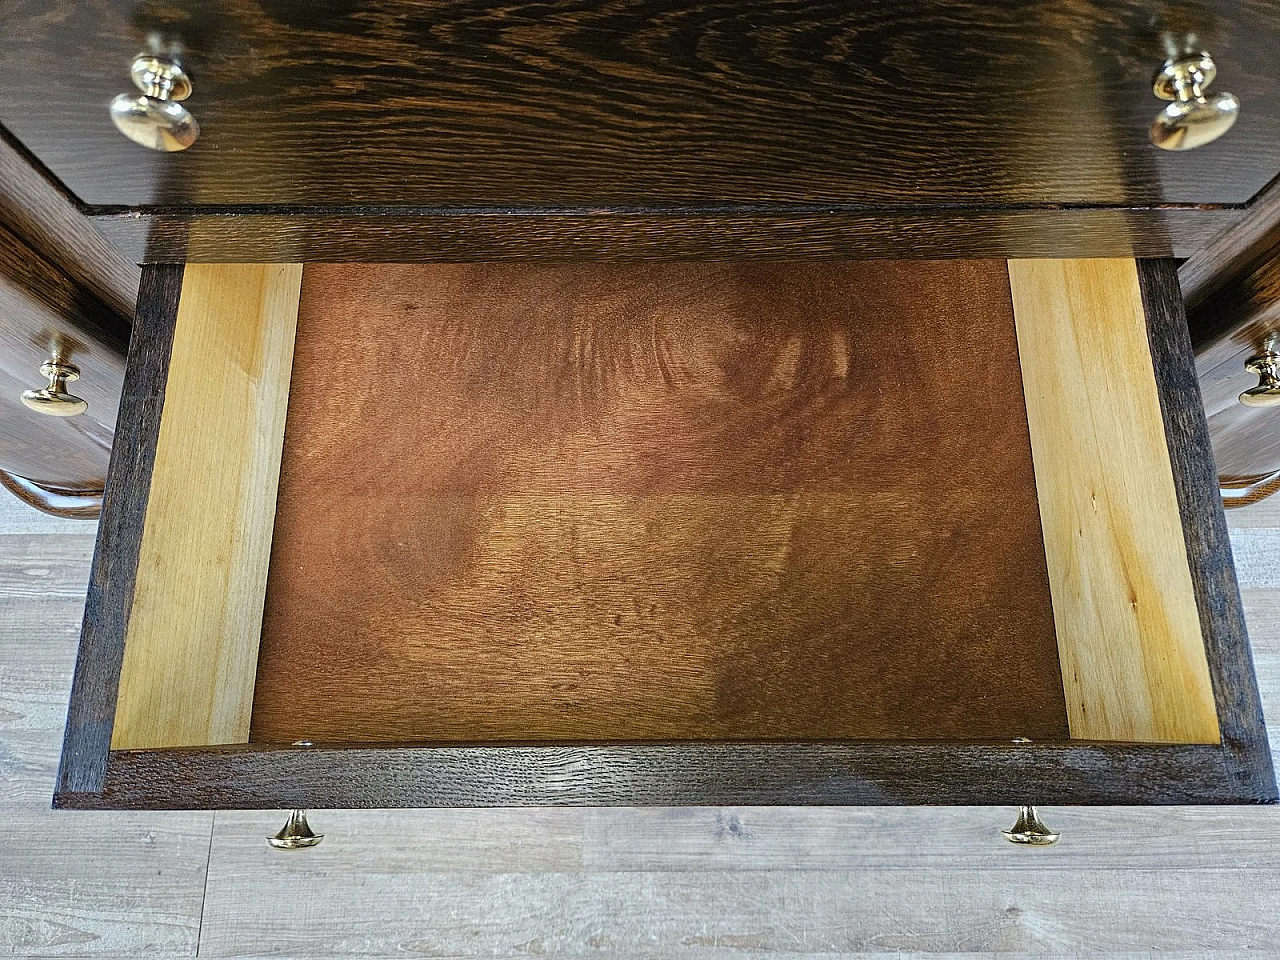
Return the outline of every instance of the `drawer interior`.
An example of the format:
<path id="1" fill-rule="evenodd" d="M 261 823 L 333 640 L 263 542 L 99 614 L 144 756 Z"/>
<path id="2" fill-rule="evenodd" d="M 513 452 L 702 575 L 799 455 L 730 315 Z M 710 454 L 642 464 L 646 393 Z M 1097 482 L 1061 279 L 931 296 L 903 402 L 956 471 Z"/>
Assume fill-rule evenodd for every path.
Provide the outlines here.
<path id="1" fill-rule="evenodd" d="M 113 749 L 261 742 L 604 742 L 869 739 L 1216 742 L 1219 730 L 1132 261 L 913 261 L 744 264 L 189 265 L 174 337 L 115 716 Z"/>

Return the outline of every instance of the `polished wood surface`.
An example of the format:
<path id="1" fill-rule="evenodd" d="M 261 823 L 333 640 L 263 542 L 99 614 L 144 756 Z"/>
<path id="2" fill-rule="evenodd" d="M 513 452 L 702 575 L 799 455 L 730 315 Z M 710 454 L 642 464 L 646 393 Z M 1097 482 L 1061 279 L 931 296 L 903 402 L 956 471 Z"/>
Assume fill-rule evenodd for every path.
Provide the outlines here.
<path id="1" fill-rule="evenodd" d="M 103 489 L 62 489 L 43 486 L 0 470 L 0 486 L 24 503 L 52 516 L 69 519 L 97 519 L 100 513 L 103 497 Z"/>
<path id="2" fill-rule="evenodd" d="M 1240 478 L 1226 477 L 1220 478 L 1220 492 L 1225 509 L 1236 509 L 1251 505 L 1264 499 L 1280 491 L 1280 470 L 1271 474 L 1254 477 Z"/>
<path id="3" fill-rule="evenodd" d="M 75 283 L 87 291 L 127 324 L 133 318 L 141 275 L 139 266 L 106 239 L 60 183 L 51 177 L 4 129 L 0 127 L 0 224 L 20 238 Z"/>
<path id="4" fill-rule="evenodd" d="M 628 0 L 607 4 L 568 0 L 495 6 L 478 0 L 367 0 L 315 3 L 294 0 L 81 2 L 58 0 L 11 10 L 0 43 L 0 120 L 80 199 L 93 206 L 414 205 L 448 207 L 668 207 L 729 204 L 922 204 L 1138 206 L 1245 202 L 1280 171 L 1280 98 L 1273 64 L 1280 14 L 1267 0 L 1213 0 L 1191 8 L 1130 0 L 1101 4 L 1048 0 L 1010 5 L 970 0 L 775 3 L 770 0 Z M 1146 137 L 1160 103 L 1151 95 L 1151 77 L 1167 55 L 1165 35 L 1197 37 L 1221 66 L 1215 89 L 1234 91 L 1245 103 L 1238 125 L 1223 141 L 1183 155 L 1157 151 Z M 201 139 L 186 152 L 164 155 L 140 149 L 113 130 L 105 105 L 127 90 L 130 59 L 150 42 L 182 48 L 196 88 L 188 105 L 202 125 Z"/>
<path id="5" fill-rule="evenodd" d="M 1248 359 L 1280 344 L 1280 182 L 1276 182 L 1251 203 L 1238 224 L 1210 242 L 1181 266 L 1179 273 L 1219 473 L 1222 478 L 1224 503 L 1233 506 L 1265 496 L 1277 488 L 1265 480 L 1280 470 L 1280 409 L 1248 408 L 1238 402 L 1239 393 L 1257 384 L 1257 376 L 1244 369 Z"/>
<path id="6" fill-rule="evenodd" d="M 300 208 L 263 212 L 112 213 L 95 218 L 96 225 L 127 255 L 141 262 L 430 262 L 533 261 L 537 262 L 679 260 L 979 259 L 1017 257 L 1189 257 L 1242 218 L 1241 208 L 949 208 L 927 209 L 874 207 L 849 209 L 795 209 L 516 211 L 382 210 L 378 208 L 321 212 Z"/>
<path id="7" fill-rule="evenodd" d="M 111 740 L 113 749 L 234 743 L 247 739 L 274 507 L 302 265 L 191 265 L 186 268 L 165 387 L 165 401 L 151 478 Z"/>
<path id="8" fill-rule="evenodd" d="M 1038 261 L 1008 262 L 1055 621 L 1073 739 L 1218 743 L 1219 727 L 1151 357 L 1137 272 L 1132 260 Z"/>
<path id="9" fill-rule="evenodd" d="M 1258 377 L 1244 366 L 1249 359 L 1266 351 L 1280 352 L 1280 221 L 1276 224 L 1264 246 L 1248 261 L 1241 263 L 1205 296 L 1191 315 L 1192 333 L 1197 342 L 1197 363 L 1219 471 L 1224 478 L 1261 477 L 1280 470 L 1280 407 L 1246 407 L 1238 401 L 1241 392 L 1258 384 Z"/>
<path id="10" fill-rule="evenodd" d="M 903 737 L 1062 739 L 1066 728 L 1007 280 L 1003 262 L 643 266 L 308 266 L 304 282 L 252 727 L 253 740 L 579 741 Z"/>
<path id="11" fill-rule="evenodd" d="M 4 227 L 0 225 L 0 470 L 49 488 L 102 491 L 105 481 L 123 376 L 129 328 L 118 315 Z M 43 415 L 21 404 L 22 391 L 48 386 L 40 368 L 57 350 L 65 360 L 79 367 L 82 378 L 67 389 L 89 402 L 86 412 L 68 419 Z"/>

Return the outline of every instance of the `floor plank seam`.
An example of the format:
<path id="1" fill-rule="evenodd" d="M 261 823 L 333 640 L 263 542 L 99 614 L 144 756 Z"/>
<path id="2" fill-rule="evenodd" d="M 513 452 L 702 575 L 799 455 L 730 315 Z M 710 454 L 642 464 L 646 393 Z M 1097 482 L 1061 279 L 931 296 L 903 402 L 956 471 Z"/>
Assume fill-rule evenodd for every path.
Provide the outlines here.
<path id="1" fill-rule="evenodd" d="M 204 926 L 204 919 L 208 898 L 208 887 L 211 868 L 212 849 L 217 816 L 216 811 L 210 814 L 209 827 L 209 837 L 206 858 L 206 864 L 197 929 L 196 949 L 194 954 L 196 958 L 200 958 Z"/>

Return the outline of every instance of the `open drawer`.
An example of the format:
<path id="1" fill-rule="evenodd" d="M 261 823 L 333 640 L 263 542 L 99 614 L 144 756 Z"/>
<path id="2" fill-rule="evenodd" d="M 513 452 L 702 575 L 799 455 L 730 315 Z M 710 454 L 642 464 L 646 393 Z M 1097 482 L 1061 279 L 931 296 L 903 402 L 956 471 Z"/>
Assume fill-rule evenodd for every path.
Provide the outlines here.
<path id="1" fill-rule="evenodd" d="M 165 265 L 146 268 L 96 554 L 55 804 L 70 807 L 317 807 L 563 804 L 1206 803 L 1274 801 L 1276 790 L 1173 263 L 1166 260 L 672 264 Z"/>

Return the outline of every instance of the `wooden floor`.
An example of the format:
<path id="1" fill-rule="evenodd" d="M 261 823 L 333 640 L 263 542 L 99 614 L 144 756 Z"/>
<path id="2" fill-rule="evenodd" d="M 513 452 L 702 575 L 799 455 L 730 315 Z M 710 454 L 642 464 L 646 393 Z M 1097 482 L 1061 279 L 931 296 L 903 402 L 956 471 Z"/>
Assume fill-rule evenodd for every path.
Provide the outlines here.
<path id="1" fill-rule="evenodd" d="M 320 848 L 296 853 L 272 852 L 262 840 L 283 821 L 279 812 L 139 814 L 48 811 L 93 538 L 91 523 L 49 520 L 9 499 L 0 500 L 0 957 L 418 957 L 509 956 L 711 958 L 989 955 L 1180 957 L 1280 956 L 1280 808 L 1046 809 L 1046 819 L 1065 834 L 1057 848 L 1014 849 L 997 832 L 1013 819 L 1011 809 L 707 809 L 355 812 L 317 812 L 312 825 L 329 835 Z M 1232 532 L 1265 705 L 1280 719 L 1280 502 L 1279 498 L 1231 514 Z"/>

